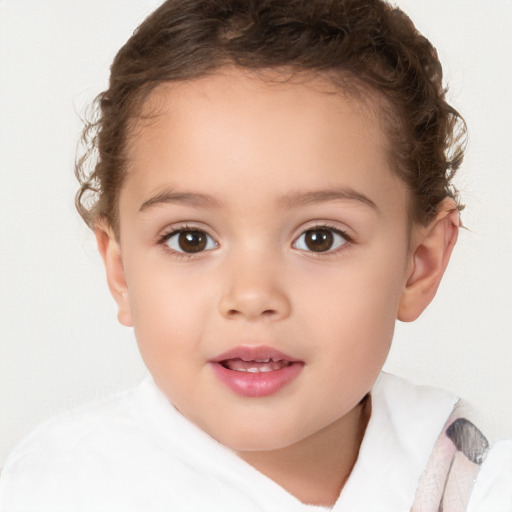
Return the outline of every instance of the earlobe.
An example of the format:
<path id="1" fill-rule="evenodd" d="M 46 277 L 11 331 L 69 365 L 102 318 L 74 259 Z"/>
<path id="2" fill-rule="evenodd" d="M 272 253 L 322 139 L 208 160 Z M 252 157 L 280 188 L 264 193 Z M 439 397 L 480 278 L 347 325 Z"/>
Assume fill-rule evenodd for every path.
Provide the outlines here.
<path id="1" fill-rule="evenodd" d="M 458 236 L 459 222 L 459 213 L 454 201 L 448 198 L 443 202 L 435 219 L 427 227 L 419 229 L 414 237 L 411 253 L 411 261 L 409 273 L 401 299 L 397 316 L 400 321 L 408 322 L 417 319 L 434 297 L 447 266 L 454 246 Z"/>
<path id="2" fill-rule="evenodd" d="M 127 326 L 133 326 L 132 318 L 122 256 L 120 246 L 110 225 L 100 220 L 95 227 L 95 233 L 98 249 L 102 257 L 105 266 L 108 284 L 111 293 L 118 306 L 118 319 L 121 324 Z"/>

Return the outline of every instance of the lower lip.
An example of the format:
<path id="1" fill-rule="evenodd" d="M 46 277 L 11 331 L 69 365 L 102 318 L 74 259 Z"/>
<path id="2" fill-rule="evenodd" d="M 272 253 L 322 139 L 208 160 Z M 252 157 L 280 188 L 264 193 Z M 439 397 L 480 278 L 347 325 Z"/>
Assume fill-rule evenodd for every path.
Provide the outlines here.
<path id="1" fill-rule="evenodd" d="M 221 382 L 225 384 L 230 389 L 237 394 L 246 397 L 263 397 L 272 395 L 278 392 L 294 380 L 303 368 L 303 363 L 295 362 L 288 366 L 271 372 L 247 372 L 231 370 L 226 368 L 221 363 L 210 363 L 214 372 Z"/>

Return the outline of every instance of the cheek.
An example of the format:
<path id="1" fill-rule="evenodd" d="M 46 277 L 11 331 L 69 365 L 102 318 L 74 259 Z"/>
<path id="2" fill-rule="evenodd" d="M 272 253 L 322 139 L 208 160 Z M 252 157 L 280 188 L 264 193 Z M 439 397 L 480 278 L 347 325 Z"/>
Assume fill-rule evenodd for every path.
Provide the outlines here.
<path id="1" fill-rule="evenodd" d="M 209 298 L 198 291 L 205 290 L 200 275 L 187 275 L 186 271 L 180 272 L 168 265 L 152 263 L 131 268 L 127 276 L 135 335 L 142 355 L 148 366 L 158 366 L 171 363 L 182 353 L 195 350 L 204 330 L 204 323 L 208 313 Z"/>
<path id="2" fill-rule="evenodd" d="M 315 306 L 310 312 L 309 321 L 305 323 L 302 330 L 308 340 L 314 340 L 318 347 L 314 351 L 314 360 L 322 369 L 323 384 L 326 388 L 322 397 L 317 397 L 321 409 L 336 414 L 358 403 L 371 388 L 385 363 L 392 341 L 396 317 L 394 300 L 389 298 L 390 287 L 375 277 L 374 282 L 370 279 L 364 283 L 357 279 L 357 284 L 351 285 L 343 278 L 332 280 L 327 290 L 312 295 L 311 299 Z M 370 292 L 366 289 L 370 282 L 376 287 Z"/>
<path id="3" fill-rule="evenodd" d="M 304 283 L 304 288 L 298 291 L 298 297 L 308 297 L 302 304 L 300 317 L 308 318 L 307 326 L 313 327 L 308 336 L 330 343 L 328 352 L 339 356 L 340 360 L 348 357 L 355 363 L 353 367 L 355 371 L 366 366 L 380 369 L 387 355 L 392 338 L 405 277 L 405 258 L 401 259 L 397 252 L 392 257 L 382 253 L 376 259 L 370 251 L 364 255 L 352 255 L 335 269 L 331 269 L 326 276 L 318 275 Z"/>
<path id="4" fill-rule="evenodd" d="M 376 258 L 371 255 L 352 256 L 335 267 L 323 269 L 316 273 L 312 271 L 309 277 L 302 281 L 302 285 L 296 296 L 300 298 L 305 298 L 312 314 L 320 320 L 320 324 L 338 323 L 347 328 L 352 326 L 358 329 L 362 327 L 371 328 L 374 323 L 376 327 L 389 322 L 394 323 L 405 281 L 405 259 L 381 257 Z"/>

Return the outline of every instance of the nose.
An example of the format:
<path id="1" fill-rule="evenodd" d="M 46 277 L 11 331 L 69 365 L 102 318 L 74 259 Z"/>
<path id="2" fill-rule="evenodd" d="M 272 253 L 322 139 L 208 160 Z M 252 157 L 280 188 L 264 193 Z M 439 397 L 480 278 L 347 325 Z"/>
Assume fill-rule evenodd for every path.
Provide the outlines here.
<path id="1" fill-rule="evenodd" d="M 261 319 L 272 320 L 278 320 L 286 318 L 291 313 L 291 305 L 285 289 L 286 287 L 278 268 L 274 265 L 269 265 L 267 261 L 257 262 L 245 260 L 244 264 L 228 265 L 227 276 L 224 289 L 219 302 L 219 308 L 222 315 L 229 319 L 242 318 L 252 321 Z"/>

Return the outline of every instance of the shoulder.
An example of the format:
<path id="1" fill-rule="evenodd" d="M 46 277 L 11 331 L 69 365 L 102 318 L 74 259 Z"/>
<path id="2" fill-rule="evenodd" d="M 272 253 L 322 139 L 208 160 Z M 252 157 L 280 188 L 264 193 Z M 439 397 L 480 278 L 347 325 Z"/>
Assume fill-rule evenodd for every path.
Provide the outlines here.
<path id="1" fill-rule="evenodd" d="M 468 508 L 468 512 L 487 512 L 491 511 L 512 512 L 512 440 L 498 441 L 491 448 L 482 466 L 475 485 Z"/>
<path id="2" fill-rule="evenodd" d="M 340 497 L 340 507 L 349 510 L 409 510 L 413 502 L 420 478 L 426 466 L 435 444 L 458 400 L 456 396 L 441 389 L 414 384 L 406 380 L 387 373 L 381 373 L 370 393 L 372 410 L 369 422 L 360 449 L 358 459 Z"/>
<path id="3" fill-rule="evenodd" d="M 122 392 L 101 401 L 78 408 L 47 421 L 37 428 L 14 449 L 7 459 L 4 470 L 28 462 L 35 463 L 44 456 L 53 455 L 64 461 L 70 458 L 86 444 L 113 440 L 113 433 L 123 429 L 133 429 L 138 427 L 131 412 L 131 406 L 133 399 L 137 392 L 137 388 L 132 390 Z"/>
<path id="4" fill-rule="evenodd" d="M 372 402 L 376 419 L 383 423 L 391 418 L 391 423 L 387 426 L 393 428 L 399 437 L 417 435 L 416 441 L 429 437 L 432 443 L 441 430 L 459 400 L 457 396 L 445 390 L 431 386 L 414 384 L 407 380 L 397 376 L 382 372 L 371 390 Z"/>
<path id="5" fill-rule="evenodd" d="M 87 488 L 91 481 L 113 481 L 112 473 L 122 466 L 126 467 L 133 463 L 135 453 L 140 452 L 146 453 L 153 443 L 152 438 L 134 413 L 134 405 L 137 401 L 141 392 L 141 386 L 134 389 L 120 393 L 106 400 L 64 414 L 43 424 L 18 445 L 8 457 L 0 475 L 0 510 L 32 510 L 34 504 L 38 503 L 38 510 L 45 510 L 44 503 L 48 496 L 52 496 L 52 510 L 60 510 L 66 507 L 70 499 L 87 492 Z M 125 448 L 130 446 L 131 452 Z"/>
<path id="6" fill-rule="evenodd" d="M 470 405 L 449 392 L 428 386 L 419 386 L 392 375 L 382 374 L 372 390 L 372 398 L 376 413 L 373 427 L 378 426 L 378 432 L 387 431 L 387 444 L 397 443 L 393 449 L 393 456 L 396 460 L 402 452 L 404 462 L 403 467 L 407 467 L 407 476 L 402 473 L 397 484 L 403 492 L 406 488 L 415 494 L 414 503 L 418 510 L 427 503 L 444 503 L 446 510 L 459 509 L 462 502 L 468 504 L 468 512 L 512 512 L 512 441 L 502 441 L 490 447 L 487 438 L 472 421 L 479 416 Z"/>
<path id="7" fill-rule="evenodd" d="M 388 415 L 392 419 L 393 429 L 397 436 L 413 451 L 419 448 L 424 457 L 428 456 L 428 463 L 416 466 L 424 466 L 415 495 L 415 506 L 427 503 L 442 501 L 446 510 L 459 509 L 462 502 L 467 503 L 467 512 L 512 512 L 512 440 L 498 442 L 491 446 L 475 418 L 480 416 L 468 403 L 443 390 L 425 386 L 418 386 L 392 375 L 382 374 L 372 393 L 380 415 Z"/>

